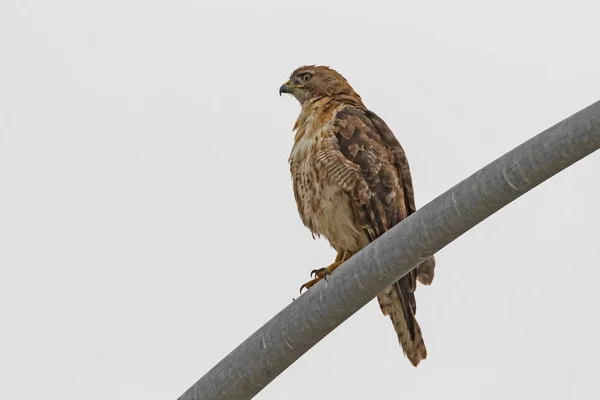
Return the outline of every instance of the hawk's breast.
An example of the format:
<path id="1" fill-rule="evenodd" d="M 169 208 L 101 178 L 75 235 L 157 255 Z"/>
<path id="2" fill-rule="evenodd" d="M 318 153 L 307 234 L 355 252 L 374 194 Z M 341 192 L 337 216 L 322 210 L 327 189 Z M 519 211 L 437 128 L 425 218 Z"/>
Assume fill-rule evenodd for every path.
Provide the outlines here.
<path id="1" fill-rule="evenodd" d="M 307 115 L 305 110 L 298 119 L 295 141 L 289 160 L 295 198 L 300 216 L 304 224 L 315 234 L 324 236 L 336 250 L 341 251 L 345 250 L 356 251 L 365 246 L 368 241 L 356 220 L 349 196 L 342 187 L 331 181 L 324 171 L 320 170 L 315 160 L 315 155 L 322 147 L 331 146 L 333 140 L 337 143 L 332 124 L 335 113 L 328 118 L 315 117 L 315 113 Z"/>

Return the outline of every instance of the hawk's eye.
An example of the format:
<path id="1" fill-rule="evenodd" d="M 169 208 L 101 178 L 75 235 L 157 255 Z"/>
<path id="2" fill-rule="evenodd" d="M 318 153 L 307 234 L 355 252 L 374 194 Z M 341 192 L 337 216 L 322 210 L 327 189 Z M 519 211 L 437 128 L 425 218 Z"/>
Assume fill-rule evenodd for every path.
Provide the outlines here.
<path id="1" fill-rule="evenodd" d="M 306 82 L 307 81 L 311 78 L 311 75 L 309 74 L 305 74 L 302 76 L 302 80 Z"/>

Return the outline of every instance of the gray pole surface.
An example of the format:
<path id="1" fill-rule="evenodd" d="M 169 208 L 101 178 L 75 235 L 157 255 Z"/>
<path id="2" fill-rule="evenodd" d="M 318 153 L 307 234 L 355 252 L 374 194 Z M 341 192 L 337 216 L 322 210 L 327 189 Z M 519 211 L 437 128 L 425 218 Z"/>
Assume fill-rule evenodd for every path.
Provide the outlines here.
<path id="1" fill-rule="evenodd" d="M 326 281 L 321 281 L 290 304 L 243 342 L 181 396 L 179 400 L 228 400 L 252 398 L 289 366 L 344 321 L 374 298 L 377 293 L 406 274 L 427 257 L 437 252 L 489 216 L 539 184 L 596 150 L 600 147 L 600 100 L 541 133 L 491 163 L 430 202 L 351 258 Z"/>

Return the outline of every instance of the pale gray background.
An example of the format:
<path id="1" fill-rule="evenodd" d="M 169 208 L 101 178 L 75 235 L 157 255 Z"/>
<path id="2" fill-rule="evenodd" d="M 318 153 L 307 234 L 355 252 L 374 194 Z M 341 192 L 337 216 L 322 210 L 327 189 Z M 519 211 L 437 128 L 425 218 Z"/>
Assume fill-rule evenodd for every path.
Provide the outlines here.
<path id="1" fill-rule="evenodd" d="M 329 264 L 335 254 L 324 241 L 313 241 L 297 216 L 287 163 L 298 105 L 292 97 L 278 97 L 277 90 L 295 67 L 309 63 L 327 64 L 343 72 L 370 108 L 386 120 L 403 144 L 409 156 L 419 206 L 526 139 L 599 99 L 598 2 L 483 2 L 477 1 L 397 2 L 238 1 L 234 2 L 109 0 L 99 2 L 1 0 L 0 13 L 0 399 L 174 399 L 245 338 L 292 300 L 311 269 Z M 417 290 L 418 314 L 430 356 L 415 370 L 403 356 L 389 322 L 371 302 L 274 381 L 257 399 L 362 399 L 383 397 L 416 399 L 599 398 L 598 247 L 600 155 L 594 154 L 515 202 L 439 253 L 435 285 Z"/>

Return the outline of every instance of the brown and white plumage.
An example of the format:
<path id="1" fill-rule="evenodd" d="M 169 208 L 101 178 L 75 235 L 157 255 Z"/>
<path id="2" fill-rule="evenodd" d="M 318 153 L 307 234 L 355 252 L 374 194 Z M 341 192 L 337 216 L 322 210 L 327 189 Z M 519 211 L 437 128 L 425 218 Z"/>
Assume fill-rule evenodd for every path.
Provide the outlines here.
<path id="1" fill-rule="evenodd" d="M 291 93 L 301 103 L 302 109 L 294 128 L 296 132 L 289 161 L 295 197 L 301 219 L 314 235 L 325 237 L 338 254 L 336 261 L 343 262 L 416 210 L 410 169 L 403 148 L 383 120 L 365 107 L 361 98 L 341 75 L 332 69 L 321 66 L 305 66 L 293 71 L 289 81 L 280 88 L 280 92 Z M 419 326 L 415 318 L 416 306 L 414 293 L 418 279 L 422 284 L 430 284 L 434 275 L 435 260 L 432 256 L 416 269 L 377 295 L 382 312 L 390 317 L 404 352 L 415 367 L 426 355 L 426 349 Z"/>

